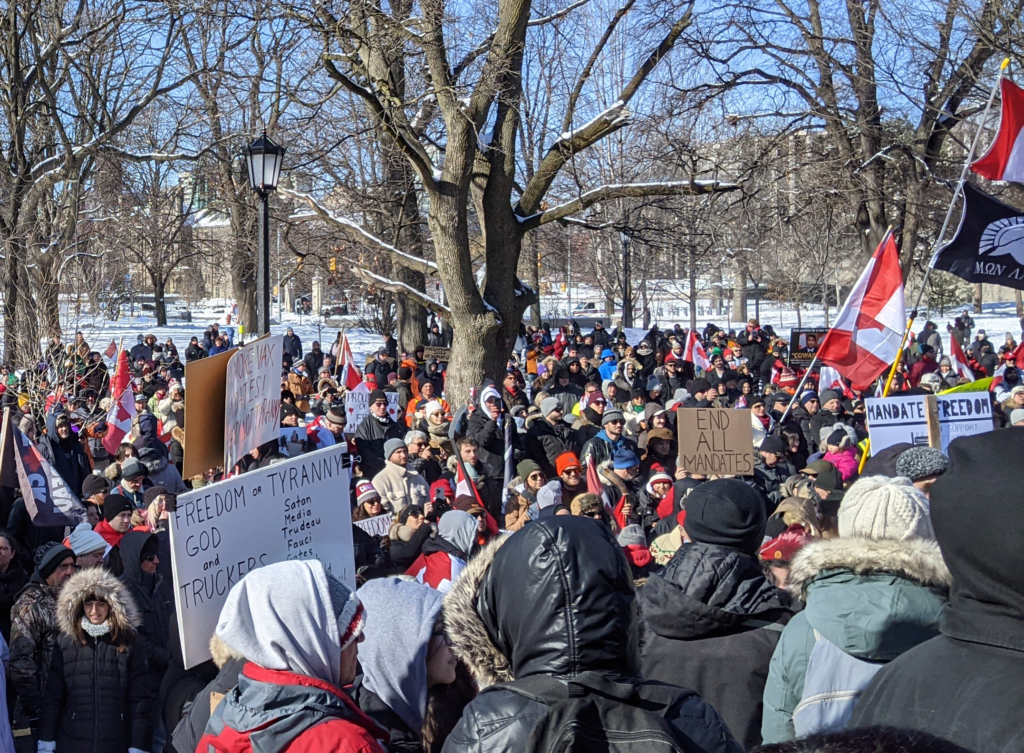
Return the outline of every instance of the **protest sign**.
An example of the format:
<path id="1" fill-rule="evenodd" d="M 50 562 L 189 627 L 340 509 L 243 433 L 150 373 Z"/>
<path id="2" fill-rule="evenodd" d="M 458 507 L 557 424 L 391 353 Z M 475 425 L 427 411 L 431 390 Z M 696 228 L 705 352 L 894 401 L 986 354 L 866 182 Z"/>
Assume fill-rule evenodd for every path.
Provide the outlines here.
<path id="1" fill-rule="evenodd" d="M 961 393 L 949 395 L 923 395 L 866 399 L 867 419 L 872 453 L 900 443 L 931 446 L 945 451 L 953 438 L 987 432 L 993 429 L 991 402 L 988 393 Z"/>
<path id="2" fill-rule="evenodd" d="M 423 356 L 424 360 L 428 360 L 433 359 L 446 364 L 450 359 L 451 349 L 446 347 L 428 346 L 423 350 Z"/>
<path id="3" fill-rule="evenodd" d="M 363 382 L 345 394 L 345 406 L 348 431 L 355 432 L 362 420 L 369 414 L 368 397 L 371 389 Z M 398 404 L 398 394 L 394 392 L 385 392 L 388 402 L 388 414 L 394 421 L 399 421 L 400 411 Z"/>
<path id="4" fill-rule="evenodd" d="M 385 536 L 389 533 L 393 517 L 390 513 L 373 517 L 355 522 L 354 524 L 372 536 Z"/>
<path id="5" fill-rule="evenodd" d="M 827 328 L 792 329 L 789 350 L 789 360 L 790 364 L 806 365 L 812 362 L 823 339 L 828 330 Z"/>
<path id="6" fill-rule="evenodd" d="M 692 473 L 703 475 L 752 475 L 754 471 L 753 431 L 748 411 L 705 408 L 678 408 L 677 419 L 680 467 Z"/>
<path id="7" fill-rule="evenodd" d="M 231 350 L 224 353 L 188 362 L 185 367 L 186 380 L 188 387 L 185 394 L 186 437 L 182 475 L 186 479 L 202 474 L 207 470 L 221 466 L 224 457 L 225 394 L 228 363 L 235 351 Z"/>
<path id="8" fill-rule="evenodd" d="M 261 338 L 238 349 L 228 361 L 225 392 L 224 443 L 224 469 L 230 469 L 245 455 L 261 445 L 278 439 L 280 422 L 280 376 L 283 357 L 283 336 Z"/>
<path id="9" fill-rule="evenodd" d="M 342 466 L 346 447 L 338 445 L 222 481 L 178 497 L 170 518 L 172 566 L 179 631 L 186 669 L 210 658 L 208 645 L 230 587 L 254 568 L 294 559 L 318 559 L 338 578 L 354 589 L 355 580 L 348 470 Z"/>

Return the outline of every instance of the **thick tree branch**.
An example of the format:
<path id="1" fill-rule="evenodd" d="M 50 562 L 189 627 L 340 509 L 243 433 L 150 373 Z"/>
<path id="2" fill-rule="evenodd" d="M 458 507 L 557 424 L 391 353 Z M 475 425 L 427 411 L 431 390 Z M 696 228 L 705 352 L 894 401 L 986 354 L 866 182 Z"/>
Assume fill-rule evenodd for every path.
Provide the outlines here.
<path id="1" fill-rule="evenodd" d="M 402 296 L 426 309 L 442 315 L 450 315 L 450 309 L 437 301 L 429 297 L 424 293 L 413 288 L 405 283 L 383 277 L 359 267 L 353 267 L 350 272 L 365 283 L 379 289 L 386 290 L 397 295 Z"/>
<path id="2" fill-rule="evenodd" d="M 614 199 L 682 195 L 701 195 L 733 191 L 739 188 L 738 184 L 711 180 L 693 180 L 689 181 L 671 181 L 655 183 L 621 184 L 609 184 L 586 192 L 572 200 L 528 217 L 519 219 L 524 228 L 529 230 L 551 222 L 566 219 L 572 215 L 597 203 Z"/>

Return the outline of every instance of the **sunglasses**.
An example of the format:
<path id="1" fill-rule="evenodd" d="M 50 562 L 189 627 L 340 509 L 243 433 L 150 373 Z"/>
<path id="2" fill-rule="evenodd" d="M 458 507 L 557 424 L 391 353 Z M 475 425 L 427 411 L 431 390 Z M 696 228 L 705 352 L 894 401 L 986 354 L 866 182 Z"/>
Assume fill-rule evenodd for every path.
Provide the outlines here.
<path id="1" fill-rule="evenodd" d="M 561 475 L 577 476 L 581 475 L 581 469 L 575 468 L 568 468 L 564 470 Z"/>
<path id="2" fill-rule="evenodd" d="M 150 554 L 142 557 L 142 561 L 145 562 L 153 562 L 157 559 L 158 555 L 154 554 Z"/>

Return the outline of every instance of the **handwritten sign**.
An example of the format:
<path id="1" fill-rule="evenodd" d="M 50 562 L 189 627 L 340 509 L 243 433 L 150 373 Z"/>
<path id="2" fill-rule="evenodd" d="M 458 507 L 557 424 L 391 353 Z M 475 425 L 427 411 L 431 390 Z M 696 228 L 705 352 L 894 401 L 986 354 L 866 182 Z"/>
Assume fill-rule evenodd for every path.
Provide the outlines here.
<path id="1" fill-rule="evenodd" d="M 263 444 L 279 439 L 280 413 L 280 377 L 283 354 L 283 335 L 258 340 L 238 349 L 228 362 L 226 378 L 224 436 L 224 468 L 229 469 L 250 451 Z"/>
<path id="2" fill-rule="evenodd" d="M 233 349 L 224 353 L 188 362 L 185 367 L 187 387 L 185 397 L 186 437 L 182 478 L 191 478 L 223 464 L 224 450 L 225 400 L 227 365 L 237 350 Z"/>
<path id="3" fill-rule="evenodd" d="M 316 558 L 345 583 L 354 588 L 355 576 L 349 492 L 349 471 L 343 465 L 345 446 L 334 446 L 217 483 L 178 497 L 175 510 L 169 516 L 175 603 L 186 669 L 210 658 L 208 645 L 230 588 L 253 569 L 280 561 Z"/>
<path id="4" fill-rule="evenodd" d="M 380 537 L 388 535 L 392 522 L 393 516 L 389 513 L 354 522 L 354 524 L 372 536 Z"/>
<path id="5" fill-rule="evenodd" d="M 991 402 L 988 392 L 932 396 L 928 395 L 900 396 L 881 398 L 869 398 L 865 400 L 872 453 L 900 443 L 937 447 L 945 452 L 952 439 L 987 432 L 994 429 Z"/>
<path id="6" fill-rule="evenodd" d="M 748 412 L 725 409 L 699 408 L 678 408 L 677 413 L 679 456 L 679 466 L 691 473 L 702 475 L 752 475 L 754 471 L 753 431 Z"/>
<path id="7" fill-rule="evenodd" d="M 368 400 L 371 389 L 363 382 L 345 394 L 345 406 L 347 421 L 347 427 L 354 432 L 369 412 Z M 387 411 L 392 420 L 399 421 L 400 411 L 398 403 L 398 394 L 394 392 L 385 392 L 388 402 Z"/>
<path id="8" fill-rule="evenodd" d="M 446 347 L 428 346 L 423 350 L 423 358 L 426 360 L 434 359 L 442 363 L 447 363 L 450 359 L 451 349 Z"/>

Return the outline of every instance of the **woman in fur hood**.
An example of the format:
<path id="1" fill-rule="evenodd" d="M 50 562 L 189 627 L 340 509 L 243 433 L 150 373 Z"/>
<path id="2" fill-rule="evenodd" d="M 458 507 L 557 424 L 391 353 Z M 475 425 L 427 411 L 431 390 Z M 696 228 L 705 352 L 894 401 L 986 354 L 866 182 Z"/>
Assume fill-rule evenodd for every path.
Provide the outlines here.
<path id="1" fill-rule="evenodd" d="M 838 538 L 809 542 L 793 559 L 787 588 L 807 604 L 785 627 L 772 658 L 764 694 L 762 733 L 764 743 L 778 743 L 821 731 L 825 724 L 843 726 L 874 673 L 887 662 L 938 634 L 939 619 L 947 600 L 951 578 L 933 534 L 927 498 L 906 479 L 871 476 L 858 480 L 847 490 L 838 512 Z M 817 681 L 827 677 L 828 688 Z"/>
<path id="2" fill-rule="evenodd" d="M 64 753 L 134 753 L 151 750 L 152 737 L 153 695 L 145 652 L 136 641 L 140 616 L 134 600 L 120 581 L 101 567 L 82 570 L 66 582 L 58 598 L 57 617 L 61 633 L 53 652 L 47 689 L 48 701 L 44 706 L 37 750 Z"/>

